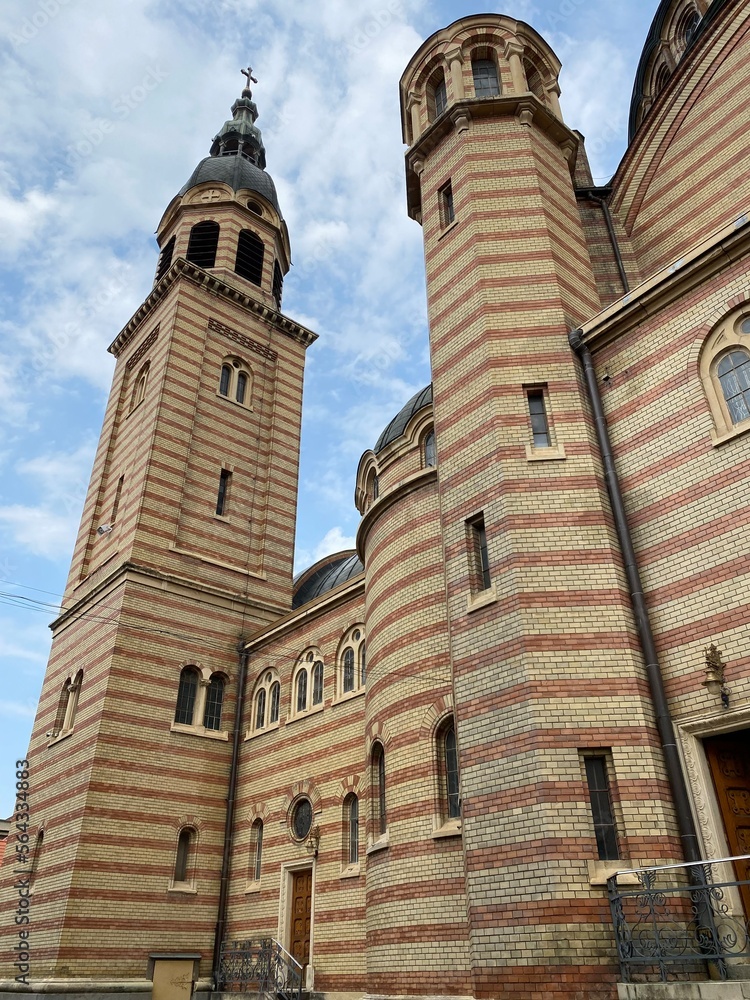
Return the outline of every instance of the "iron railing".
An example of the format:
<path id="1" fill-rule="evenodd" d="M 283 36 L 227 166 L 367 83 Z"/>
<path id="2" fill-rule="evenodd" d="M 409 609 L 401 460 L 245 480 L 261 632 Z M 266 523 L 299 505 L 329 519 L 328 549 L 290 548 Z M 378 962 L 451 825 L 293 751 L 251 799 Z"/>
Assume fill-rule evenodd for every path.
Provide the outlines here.
<path id="1" fill-rule="evenodd" d="M 216 986 L 217 991 L 246 993 L 255 992 L 260 996 L 266 995 L 276 997 L 280 1000 L 301 1000 L 303 966 L 271 937 L 257 940 L 237 940 L 221 942 L 219 974 Z"/>
<path id="2" fill-rule="evenodd" d="M 750 885 L 750 880 L 716 881 L 715 865 L 750 861 L 750 855 L 701 862 L 618 872 L 608 880 L 608 891 L 622 979 L 630 983 L 635 975 L 642 981 L 681 979 L 730 978 L 733 964 L 750 962 L 750 925 L 743 911 L 739 888 Z M 636 876 L 638 883 L 631 888 L 617 884 L 621 875 Z"/>

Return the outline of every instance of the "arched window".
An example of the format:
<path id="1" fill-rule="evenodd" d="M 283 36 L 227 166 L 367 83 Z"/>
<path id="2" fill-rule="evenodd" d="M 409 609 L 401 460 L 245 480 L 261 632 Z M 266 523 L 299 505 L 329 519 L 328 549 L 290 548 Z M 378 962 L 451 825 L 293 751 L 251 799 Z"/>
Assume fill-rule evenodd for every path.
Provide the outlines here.
<path id="1" fill-rule="evenodd" d="M 264 252 L 264 244 L 258 235 L 251 230 L 242 230 L 239 235 L 235 264 L 235 272 L 258 286 L 262 283 Z"/>
<path id="2" fill-rule="evenodd" d="M 261 688 L 257 693 L 256 697 L 255 720 L 255 729 L 258 730 L 265 728 L 266 696 L 266 688 Z"/>
<path id="3" fill-rule="evenodd" d="M 197 668 L 193 666 L 186 666 L 181 670 L 174 722 L 178 724 L 185 725 L 193 725 L 193 717 L 198 688 L 198 682 L 199 676 Z"/>
<path id="4" fill-rule="evenodd" d="M 456 819 L 460 817 L 460 801 L 458 759 L 454 719 L 450 717 L 438 731 L 438 764 L 440 776 L 442 806 L 441 810 L 445 819 Z"/>
<path id="5" fill-rule="evenodd" d="M 697 29 L 701 19 L 701 15 L 695 7 L 689 6 L 682 12 L 677 23 L 675 35 L 682 51 L 689 45 Z"/>
<path id="6" fill-rule="evenodd" d="M 434 430 L 430 430 L 424 438 L 423 449 L 424 463 L 425 467 L 432 467 L 436 466 L 436 450 Z"/>
<path id="7" fill-rule="evenodd" d="M 218 394 L 225 398 L 250 408 L 251 404 L 252 376 L 248 365 L 240 357 L 229 357 L 224 359 L 221 367 Z"/>
<path id="8" fill-rule="evenodd" d="M 669 67 L 666 63 L 662 63 L 656 72 L 654 77 L 653 94 L 654 97 L 658 96 L 666 86 L 671 76 L 671 71 Z"/>
<path id="9" fill-rule="evenodd" d="M 190 827 L 183 827 L 179 832 L 173 879 L 174 883 L 186 883 L 190 881 L 193 863 L 193 853 L 196 836 L 196 832 L 194 828 Z"/>
<path id="10" fill-rule="evenodd" d="M 276 303 L 277 309 L 281 308 L 282 295 L 283 291 L 283 275 L 278 261 L 274 261 L 273 278 L 273 295 Z"/>
<path id="11" fill-rule="evenodd" d="M 446 110 L 447 104 L 447 90 L 445 76 L 443 70 L 439 69 L 432 77 L 427 88 L 428 112 L 430 121 L 434 121 Z"/>
<path id="12" fill-rule="evenodd" d="M 349 692 L 354 690 L 354 682 L 355 678 L 354 669 L 354 651 L 350 646 L 344 651 L 343 664 L 343 692 Z"/>
<path id="13" fill-rule="evenodd" d="M 359 805 L 357 796 L 351 792 L 344 800 L 343 809 L 344 843 L 344 860 L 346 865 L 353 865 L 358 863 L 359 859 Z"/>
<path id="14" fill-rule="evenodd" d="M 383 836 L 387 829 L 385 771 L 385 758 L 382 744 L 376 741 L 373 745 L 371 755 L 371 775 L 373 822 L 373 833 L 375 837 Z"/>
<path id="15" fill-rule="evenodd" d="M 483 98 L 500 95 L 500 87 L 496 63 L 492 58 L 473 58 L 472 67 L 475 97 Z"/>
<path id="16" fill-rule="evenodd" d="M 319 660 L 314 662 L 312 673 L 313 677 L 312 692 L 312 705 L 322 704 L 323 700 L 323 662 Z"/>
<path id="17" fill-rule="evenodd" d="M 213 221 L 202 221 L 191 228 L 186 258 L 200 268 L 213 268 L 215 264 L 220 229 L 219 224 Z"/>
<path id="18" fill-rule="evenodd" d="M 59 735 L 67 733 L 73 730 L 75 721 L 83 678 L 83 671 L 79 670 L 74 678 L 66 680 L 63 691 L 63 705 L 62 718 Z"/>
<path id="19" fill-rule="evenodd" d="M 721 388 L 730 416 L 733 426 L 750 419 L 750 355 L 746 350 L 739 349 L 725 355 L 719 362 L 716 369 Z"/>
<path id="20" fill-rule="evenodd" d="M 270 693 L 269 724 L 273 724 L 278 722 L 279 718 L 280 692 L 280 685 L 278 681 L 271 686 Z"/>
<path id="21" fill-rule="evenodd" d="M 526 75 L 528 90 L 540 99 L 544 104 L 546 101 L 543 80 L 538 68 L 530 61 L 525 58 L 523 62 L 524 70 Z"/>
<path id="22" fill-rule="evenodd" d="M 204 725 L 207 730 L 219 731 L 221 727 L 221 716 L 224 693 L 224 678 L 217 674 L 213 674 L 210 679 L 206 694 L 206 700 L 204 718 Z"/>
<path id="23" fill-rule="evenodd" d="M 250 881 L 259 882 L 261 877 L 263 834 L 263 823 L 261 819 L 257 819 L 252 823 L 250 849 Z"/>
<path id="24" fill-rule="evenodd" d="M 133 388 L 130 407 L 131 411 L 141 403 L 145 397 L 149 371 L 151 363 L 147 361 L 140 369 L 136 378 Z"/>
<path id="25" fill-rule="evenodd" d="M 300 713 L 305 711 L 307 707 L 308 674 L 306 669 L 302 669 L 298 674 L 296 684 L 296 711 Z"/>
<path id="26" fill-rule="evenodd" d="M 156 271 L 155 282 L 160 281 L 170 267 L 176 242 L 176 237 L 172 236 L 168 242 L 164 246 L 161 250 Z"/>
<path id="27" fill-rule="evenodd" d="M 359 624 L 349 628 L 342 638 L 337 655 L 337 693 L 338 697 L 350 695 L 363 689 L 366 677 L 365 644 L 365 635 L 363 626 Z"/>

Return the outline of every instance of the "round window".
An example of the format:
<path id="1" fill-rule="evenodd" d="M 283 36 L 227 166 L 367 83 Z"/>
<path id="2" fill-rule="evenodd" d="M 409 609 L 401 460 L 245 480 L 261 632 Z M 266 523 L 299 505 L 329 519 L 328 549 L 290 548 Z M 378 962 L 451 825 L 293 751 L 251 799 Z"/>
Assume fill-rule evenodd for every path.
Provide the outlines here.
<path id="1" fill-rule="evenodd" d="M 740 324 L 740 330 L 741 334 L 750 334 L 750 317 L 749 317 L 742 320 Z"/>
<path id="2" fill-rule="evenodd" d="M 312 823 L 312 807 L 310 801 L 306 799 L 302 799 L 295 805 L 292 816 L 292 830 L 296 839 L 303 840 L 307 837 L 310 831 Z"/>

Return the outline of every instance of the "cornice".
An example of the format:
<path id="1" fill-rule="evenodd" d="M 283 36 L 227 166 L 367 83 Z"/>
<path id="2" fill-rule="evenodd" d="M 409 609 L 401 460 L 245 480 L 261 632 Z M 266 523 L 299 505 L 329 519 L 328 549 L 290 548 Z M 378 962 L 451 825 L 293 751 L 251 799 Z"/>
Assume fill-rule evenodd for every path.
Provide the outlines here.
<path id="1" fill-rule="evenodd" d="M 579 334 L 584 343 L 593 350 L 601 347 L 637 326 L 715 275 L 730 266 L 750 252 L 750 215 L 745 214 L 692 247 L 681 257 L 652 275 L 629 292 L 602 310 L 581 326 Z"/>
<path id="2" fill-rule="evenodd" d="M 404 479 L 390 490 L 381 495 L 371 506 L 362 518 L 357 532 L 356 543 L 357 553 L 362 563 L 366 565 L 365 554 L 366 538 L 375 521 L 392 507 L 408 495 L 437 480 L 437 467 L 433 466 L 419 471 Z"/>
<path id="3" fill-rule="evenodd" d="M 317 339 L 317 334 L 281 313 L 271 309 L 251 296 L 183 258 L 177 258 L 108 348 L 109 352 L 118 357 L 129 343 L 141 324 L 146 321 L 174 284 L 183 279 L 205 288 L 213 295 L 226 299 L 263 319 L 282 334 L 289 337 L 307 348 Z"/>
<path id="4" fill-rule="evenodd" d="M 527 92 L 522 94 L 502 95 L 492 98 L 464 98 L 454 103 L 423 132 L 406 153 L 407 197 L 410 216 L 415 217 L 421 205 L 420 177 L 421 171 L 419 166 L 453 128 L 460 130 L 467 129 L 471 120 L 487 117 L 497 117 L 516 118 L 520 124 L 528 126 L 533 123 L 561 147 L 572 172 L 574 168 L 579 137 L 555 115 L 547 107 L 534 93 Z"/>

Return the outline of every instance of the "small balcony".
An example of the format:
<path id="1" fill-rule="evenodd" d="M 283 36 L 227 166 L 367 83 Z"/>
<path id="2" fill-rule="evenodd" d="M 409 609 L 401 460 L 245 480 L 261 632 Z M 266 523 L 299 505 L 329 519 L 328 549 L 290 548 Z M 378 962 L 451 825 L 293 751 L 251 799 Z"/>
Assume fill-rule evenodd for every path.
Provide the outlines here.
<path id="1" fill-rule="evenodd" d="M 631 870 L 618 873 L 608 880 L 608 891 L 622 981 L 618 989 L 621 1000 L 651 1000 L 658 997 L 680 1000 L 732 1000 L 750 997 L 750 926 L 745 908 L 750 900 L 750 877 L 741 880 L 734 877 L 738 872 L 750 876 L 750 854 L 693 863 Z M 637 885 L 618 886 L 618 875 L 636 876 Z"/>

